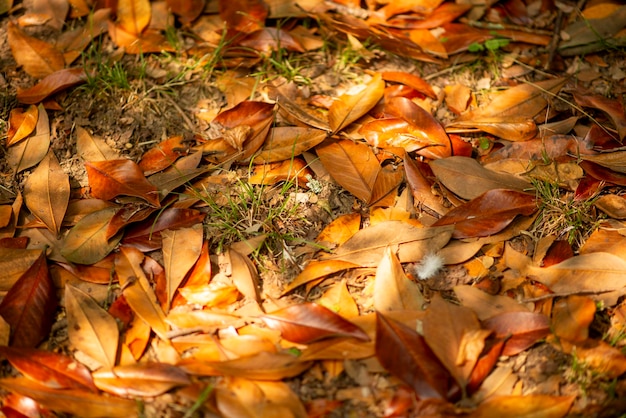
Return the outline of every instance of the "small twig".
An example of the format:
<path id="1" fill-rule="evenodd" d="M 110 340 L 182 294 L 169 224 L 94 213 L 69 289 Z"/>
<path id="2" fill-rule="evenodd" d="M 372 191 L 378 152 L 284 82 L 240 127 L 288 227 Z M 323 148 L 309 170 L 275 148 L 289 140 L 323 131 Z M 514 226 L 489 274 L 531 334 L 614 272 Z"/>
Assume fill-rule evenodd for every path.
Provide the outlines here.
<path id="1" fill-rule="evenodd" d="M 544 66 L 544 70 L 548 71 L 551 69 L 554 58 L 560 39 L 560 35 L 563 18 L 563 12 L 559 7 L 557 14 L 553 36 L 549 46 L 549 53 L 548 58 Z"/>
<path id="2" fill-rule="evenodd" d="M 593 295 L 612 292 L 616 290 L 614 289 L 612 290 L 583 290 L 575 292 L 567 292 L 553 293 L 540 296 L 532 298 L 524 299 L 520 301 L 522 303 L 535 302 L 557 297 L 565 297 L 573 295 Z"/>

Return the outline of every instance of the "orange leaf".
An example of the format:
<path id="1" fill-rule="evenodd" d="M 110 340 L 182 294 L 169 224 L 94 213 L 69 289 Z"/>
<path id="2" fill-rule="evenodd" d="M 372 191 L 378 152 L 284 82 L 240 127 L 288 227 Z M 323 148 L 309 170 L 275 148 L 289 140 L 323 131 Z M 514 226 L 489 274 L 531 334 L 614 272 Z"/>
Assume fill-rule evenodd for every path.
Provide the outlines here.
<path id="1" fill-rule="evenodd" d="M 157 190 L 155 186 L 146 179 L 142 171 L 137 164 L 130 160 L 126 159 L 85 162 L 90 185 L 93 196 L 101 199 L 108 200 L 120 195 L 125 195 L 139 197 L 156 207 L 160 207 Z"/>
<path id="2" fill-rule="evenodd" d="M 261 0 L 231 0 L 227 1 L 219 1 L 219 10 L 220 16 L 227 24 L 229 28 L 234 29 L 241 32 L 250 33 L 260 29 L 264 27 L 264 22 L 268 15 L 268 8 L 265 2 Z"/>
<path id="3" fill-rule="evenodd" d="M 18 108 L 11 110 L 9 118 L 9 126 L 8 128 L 6 146 L 8 147 L 19 142 L 21 140 L 25 138 L 33 132 L 36 126 L 38 118 L 38 110 L 37 106 L 32 105 L 24 112 L 22 109 Z"/>
<path id="4" fill-rule="evenodd" d="M 10 21 L 7 28 L 9 45 L 16 62 L 23 67 L 24 71 L 35 78 L 43 78 L 61 69 L 65 66 L 65 62 L 62 53 L 52 45 L 44 41 L 29 36 L 23 33 L 15 24 Z"/>
<path id="5" fill-rule="evenodd" d="M 0 304 L 0 316 L 11 325 L 12 334 L 10 346 L 15 347 L 34 347 L 49 334 L 54 320 L 54 312 L 58 306 L 53 284 L 48 272 L 45 254 L 43 251 L 35 262 L 10 289 Z"/>
<path id="6" fill-rule="evenodd" d="M 591 298 L 583 296 L 573 295 L 555 301 L 552 313 L 552 326 L 554 334 L 558 337 L 573 342 L 578 342 L 586 340 L 589 336 L 589 327 L 595 317 L 596 309 L 596 304 Z"/>
<path id="7" fill-rule="evenodd" d="M 315 341 L 327 338 L 336 337 L 352 337 L 364 341 L 369 341 L 370 339 L 362 329 L 326 308 L 313 303 L 305 303 L 290 306 L 274 312 L 261 316 L 264 321 L 270 328 L 280 330 L 284 339 L 301 344 L 308 344 Z"/>
<path id="8" fill-rule="evenodd" d="M 102 390 L 119 396 L 128 397 L 136 396 L 151 397 L 160 395 L 175 387 L 191 384 L 188 375 L 179 368 L 175 366 L 163 363 L 142 363 L 136 365 L 118 366 L 110 370 L 106 370 L 98 371 L 93 374 L 94 381 L 98 388 Z"/>
<path id="9" fill-rule="evenodd" d="M 549 320 L 545 315 L 529 312 L 509 312 L 495 316 L 483 321 L 483 326 L 487 329 L 493 330 L 498 338 L 507 338 L 502 355 L 512 356 L 525 350 L 550 333 Z"/>
<path id="10" fill-rule="evenodd" d="M 48 152 L 50 144 L 50 128 L 48 115 L 42 104 L 38 104 L 38 119 L 34 132 L 24 140 L 9 148 L 6 160 L 14 171 L 18 173 L 39 163 L 45 156 Z"/>
<path id="11" fill-rule="evenodd" d="M 121 233 L 109 239 L 107 232 L 109 224 L 118 209 L 114 206 L 91 213 L 80 220 L 69 232 L 65 237 L 61 250 L 61 254 L 69 261 L 81 264 L 92 264 L 101 260 L 115 248 L 121 238 Z"/>
<path id="12" fill-rule="evenodd" d="M 149 24 L 151 16 L 151 8 L 149 0 L 118 0 L 116 12 L 118 23 L 123 29 L 132 34 L 137 35 L 141 33 Z"/>
<path id="13" fill-rule="evenodd" d="M 553 396 L 537 394 L 532 394 L 523 396 L 502 396 L 492 397 L 481 403 L 477 409 L 472 414 L 472 418 L 498 418 L 508 416 L 512 414 L 519 418 L 533 418 L 537 417 L 546 418 L 560 418 L 566 416 L 576 396 Z"/>
<path id="14" fill-rule="evenodd" d="M 381 170 L 381 166 L 373 152 L 368 146 L 348 140 L 338 140 L 340 141 L 324 143 L 316 148 L 317 153 L 324 166 L 335 180 L 343 187 L 358 198 L 368 203 L 372 196 L 372 191 L 377 177 Z"/>
<path id="15" fill-rule="evenodd" d="M 406 85 L 431 98 L 436 100 L 437 96 L 430 84 L 420 77 L 414 74 L 409 73 L 405 72 L 395 71 L 386 71 L 381 73 L 382 79 L 388 81 L 399 83 Z"/>
<path id="16" fill-rule="evenodd" d="M 350 124 L 363 116 L 375 106 L 383 96 L 385 86 L 380 74 L 381 73 L 377 73 L 368 84 L 365 85 L 363 90 L 356 94 L 352 95 L 345 94 L 339 97 L 329 108 L 328 117 L 329 125 L 334 135 L 335 134 Z"/>
<path id="17" fill-rule="evenodd" d="M 163 261 L 166 275 L 167 289 L 167 296 L 166 311 L 169 310 L 170 304 L 176 291 L 189 271 L 193 266 L 201 253 L 203 240 L 203 225 L 199 223 L 189 228 L 185 228 L 174 230 L 164 230 L 162 234 L 163 246 Z"/>
<path id="18" fill-rule="evenodd" d="M 86 81 L 87 77 L 84 68 L 70 68 L 68 69 L 62 69 L 48 75 L 31 88 L 25 89 L 18 89 L 17 98 L 19 102 L 29 104 L 39 103 L 51 95 L 82 83 Z"/>
<path id="19" fill-rule="evenodd" d="M 260 152 L 254 158 L 254 163 L 265 163 L 289 160 L 293 157 L 299 155 L 322 142 L 327 136 L 326 132 L 318 129 L 297 127 L 274 127 L 271 130 Z"/>
<path id="20" fill-rule="evenodd" d="M 173 136 L 161 142 L 153 147 L 143 154 L 139 166 L 143 171 L 146 176 L 153 174 L 168 167 L 182 155 L 183 155 L 187 148 L 183 136 Z M 86 160 L 91 161 L 91 159 Z"/>
<path id="21" fill-rule="evenodd" d="M 7 347 L 0 347 L 0 351 L 15 368 L 23 374 L 32 380 L 54 389 L 77 389 L 88 390 L 92 392 L 97 392 L 97 388 L 95 387 L 89 370 L 83 365 L 71 358 L 54 352 L 33 349 L 22 347 L 18 349 Z"/>

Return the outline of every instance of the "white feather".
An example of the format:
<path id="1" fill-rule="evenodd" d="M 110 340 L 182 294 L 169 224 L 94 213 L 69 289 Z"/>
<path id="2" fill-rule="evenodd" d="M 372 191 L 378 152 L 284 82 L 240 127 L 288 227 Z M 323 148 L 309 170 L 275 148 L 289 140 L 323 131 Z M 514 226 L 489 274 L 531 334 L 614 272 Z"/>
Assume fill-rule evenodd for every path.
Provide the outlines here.
<path id="1" fill-rule="evenodd" d="M 440 272 L 444 265 L 444 261 L 442 257 L 438 254 L 434 253 L 427 253 L 422 259 L 415 267 L 415 271 L 418 277 L 423 280 L 429 279 L 435 276 Z"/>

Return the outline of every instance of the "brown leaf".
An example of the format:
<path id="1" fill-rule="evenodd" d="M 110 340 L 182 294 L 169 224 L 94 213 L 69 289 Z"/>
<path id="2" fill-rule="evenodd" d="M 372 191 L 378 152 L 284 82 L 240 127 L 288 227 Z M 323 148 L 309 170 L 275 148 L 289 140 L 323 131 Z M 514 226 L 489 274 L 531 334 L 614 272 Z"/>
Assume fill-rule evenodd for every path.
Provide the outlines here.
<path id="1" fill-rule="evenodd" d="M 425 302 L 425 300 L 417 284 L 406 276 L 402 267 L 395 254 L 388 247 L 384 253 L 384 255 L 377 268 L 374 284 L 373 295 L 373 301 L 374 309 L 379 312 L 384 313 L 391 310 L 421 310 Z"/>
<path id="2" fill-rule="evenodd" d="M 312 173 L 309 169 L 307 163 L 300 158 L 292 158 L 280 162 L 258 165 L 255 166 L 247 181 L 251 184 L 258 184 L 273 185 L 279 182 L 289 181 L 301 185 L 305 185 L 309 180 L 306 175 L 312 176 Z"/>
<path id="3" fill-rule="evenodd" d="M 176 291 L 185 277 L 197 260 L 202 250 L 203 236 L 203 227 L 200 223 L 188 228 L 183 228 L 175 230 L 164 230 L 162 233 L 162 240 L 163 262 L 165 270 L 167 283 L 167 306 L 166 311 L 168 311 L 172 300 Z"/>
<path id="4" fill-rule="evenodd" d="M 98 418 L 102 417 L 117 418 L 137 417 L 137 408 L 135 400 L 107 397 L 90 392 L 73 389 L 52 389 L 22 377 L 17 378 L 10 378 L 0 379 L 0 387 L 11 392 L 19 393 L 30 398 L 49 409 L 87 418 Z"/>
<path id="5" fill-rule="evenodd" d="M 486 192 L 470 201 L 451 210 L 433 224 L 435 226 L 454 225 L 453 238 L 465 238 L 489 236 L 501 231 L 512 222 L 517 215 L 530 215 L 538 209 L 535 197 L 532 195 L 511 190 L 501 189 L 495 189 Z"/>
<path id="6" fill-rule="evenodd" d="M 378 313 L 376 317 L 376 355 L 382 366 L 399 379 L 410 386 L 420 399 L 446 399 L 459 390 L 448 372 L 434 354 L 425 341 L 416 331 L 401 323 Z"/>
<path id="7" fill-rule="evenodd" d="M 11 325 L 12 332 L 10 346 L 15 347 L 34 347 L 46 337 L 50 331 L 54 320 L 54 315 L 57 305 L 57 301 L 54 286 L 48 272 L 45 254 L 43 251 L 33 264 L 17 281 L 7 293 L 0 304 L 0 316 Z"/>
<path id="8" fill-rule="evenodd" d="M 345 94 L 341 96 L 331 105 L 328 115 L 329 125 L 333 134 L 338 132 L 350 124 L 363 116 L 373 108 L 383 96 L 384 92 L 384 82 L 381 77 L 380 73 L 377 73 L 368 84 L 366 84 L 363 90 L 356 94 L 352 95 Z"/>
<path id="9" fill-rule="evenodd" d="M 196 177 L 210 170 L 211 166 L 204 166 L 198 167 L 202 158 L 202 154 L 199 150 L 192 154 L 184 157 L 177 161 L 173 166 L 166 170 L 152 175 L 148 180 L 152 184 L 158 189 L 160 198 L 163 198 L 178 187 L 189 182 Z"/>
<path id="10" fill-rule="evenodd" d="M 176 14 L 179 18 L 184 23 L 188 24 L 195 20 L 198 16 L 202 14 L 205 4 L 205 0 L 191 0 L 183 2 L 176 0 L 165 0 L 168 6 L 172 13 Z"/>
<path id="11" fill-rule="evenodd" d="M 8 147 L 17 143 L 32 133 L 37 125 L 38 115 L 38 107 L 31 104 L 25 112 L 20 108 L 18 108 L 11 110 L 9 118 L 9 126 L 8 128 L 6 146 Z"/>
<path id="12" fill-rule="evenodd" d="M 273 51 L 277 51 L 282 48 L 288 51 L 300 52 L 303 53 L 305 51 L 301 44 L 289 33 L 282 29 L 270 27 L 266 27 L 251 33 L 239 42 L 240 45 L 261 52 L 267 53 Z"/>
<path id="13" fill-rule="evenodd" d="M 24 71 L 34 78 L 43 78 L 61 69 L 65 66 L 65 62 L 62 53 L 49 43 L 27 35 L 20 30 L 13 22 L 9 22 L 7 27 L 8 37 L 8 42 L 16 62 L 23 67 Z"/>
<path id="14" fill-rule="evenodd" d="M 538 313 L 526 312 L 509 312 L 495 316 L 483 321 L 483 326 L 487 329 L 494 331 L 496 338 L 507 338 L 502 354 L 509 356 L 515 355 L 525 350 L 533 345 L 539 340 L 547 336 L 550 332 L 550 323 L 548 318 L 544 315 Z"/>
<path id="15" fill-rule="evenodd" d="M 141 252 L 134 248 L 122 246 L 119 253 L 116 257 L 115 264 L 115 269 L 121 285 L 124 290 L 122 292 L 126 300 L 135 313 L 147 323 L 160 338 L 166 341 L 168 340 L 167 334 L 169 327 L 165 320 L 165 316 L 158 302 L 155 294 L 141 266 L 144 256 Z"/>
<path id="16" fill-rule="evenodd" d="M 446 187 L 459 196 L 464 199 L 473 199 L 486 192 L 493 189 L 509 189 L 521 192 L 530 188 L 531 186 L 530 182 L 516 176 L 492 171 L 485 168 L 472 158 L 457 156 L 453 156 L 448 158 L 430 161 L 430 166 L 437 177 Z"/>
<path id="17" fill-rule="evenodd" d="M 426 311 L 426 315 L 423 322 L 423 333 L 425 341 L 441 362 L 456 380 L 460 387 L 464 388 L 484 346 L 484 340 L 489 333 L 481 329 L 479 321 L 470 309 L 456 305 L 446 301 L 437 293 Z M 470 343 L 477 344 L 479 349 L 470 349 Z M 472 339 L 476 341 L 467 341 Z"/>
<path id="18" fill-rule="evenodd" d="M 326 132 L 318 129 L 297 127 L 275 127 L 271 129 L 261 151 L 254 157 L 254 163 L 268 163 L 289 160 L 295 156 L 297 156 L 322 142 L 327 136 Z"/>
<path id="19" fill-rule="evenodd" d="M 132 161 L 127 159 L 85 162 L 85 166 L 88 175 L 91 192 L 93 196 L 101 199 L 108 200 L 120 195 L 125 195 L 139 197 L 156 207 L 160 207 L 158 195 L 156 187 L 147 180 L 138 165 Z"/>
<path id="20" fill-rule="evenodd" d="M 69 177 L 62 169 L 53 151 L 49 151 L 47 155 L 27 179 L 24 185 L 24 200 L 26 205 L 34 216 L 44 223 L 51 232 L 58 235 L 60 232 L 61 225 L 68 206 L 70 195 L 70 188 Z"/>
<path id="21" fill-rule="evenodd" d="M 436 251 L 441 248 L 449 241 L 453 228 L 449 226 L 426 228 L 417 227 L 401 221 L 386 221 L 361 230 L 343 244 L 337 248 L 333 255 L 326 257 L 330 259 L 346 261 L 366 267 L 376 267 L 383 256 L 386 247 L 390 247 L 398 252 L 398 257 L 401 263 L 419 261 L 426 253 Z"/>
<path id="22" fill-rule="evenodd" d="M 510 312 L 528 312 L 528 307 L 507 296 L 499 295 L 491 295 L 481 290 L 474 286 L 464 285 L 454 286 L 454 291 L 457 297 L 460 301 L 462 305 L 472 310 L 477 316 L 479 320 L 485 320 L 500 314 Z"/>
<path id="23" fill-rule="evenodd" d="M 615 255 L 608 253 L 598 252 L 594 253 L 584 254 L 570 258 L 560 263 L 544 268 L 529 265 L 523 270 L 523 274 L 528 275 L 547 286 L 552 291 L 562 295 L 585 293 L 592 293 L 597 294 L 593 299 L 602 299 L 609 306 L 615 304 L 618 296 L 622 294 L 626 285 L 626 261 Z"/>
<path id="24" fill-rule="evenodd" d="M 35 130 L 29 137 L 8 149 L 7 161 L 16 174 L 39 163 L 45 156 L 48 152 L 50 144 L 50 128 L 48 116 L 42 104 L 38 104 L 38 118 Z"/>
<path id="25" fill-rule="evenodd" d="M 270 328 L 280 330 L 284 339 L 301 344 L 308 344 L 315 341 L 327 338 L 338 337 L 352 337 L 364 341 L 370 341 L 369 336 L 360 328 L 328 309 L 319 305 L 312 303 L 296 304 L 260 317 Z"/>
<path id="26" fill-rule="evenodd" d="M 98 371 L 93 374 L 94 382 L 100 390 L 120 396 L 125 397 L 133 397 L 137 396 L 148 397 L 158 396 L 178 386 L 189 385 L 191 382 L 187 374 L 179 368 L 175 366 L 163 363 L 141 363 L 134 365 L 117 366 L 111 370 L 106 370 Z"/>
<path id="27" fill-rule="evenodd" d="M 91 213 L 82 218 L 69 232 L 65 237 L 61 250 L 61 254 L 69 261 L 81 264 L 92 264 L 101 260 L 115 248 L 123 235 L 119 234 L 109 239 L 107 235 L 107 230 L 111 220 L 118 210 L 115 206 Z"/>
<path id="28" fill-rule="evenodd" d="M 472 413 L 472 417 L 477 418 L 497 418 L 509 415 L 514 411 L 515 416 L 521 418 L 533 418 L 537 417 L 548 418 L 560 418 L 566 416 L 576 397 L 574 396 L 554 396 L 538 394 L 532 394 L 521 396 L 501 396 L 491 397 L 481 403 L 477 409 Z"/>
<path id="29" fill-rule="evenodd" d="M 340 185 L 355 196 L 368 204 L 372 196 L 372 191 L 377 177 L 381 170 L 380 163 L 370 148 L 366 145 L 348 140 L 340 140 L 338 141 L 324 143 L 317 147 L 316 151 L 325 168 Z"/>
<path id="30" fill-rule="evenodd" d="M 31 88 L 25 89 L 18 89 L 17 98 L 19 102 L 29 104 L 35 104 L 40 102 L 52 95 L 56 93 L 75 86 L 84 82 L 87 80 L 87 76 L 83 68 L 71 68 L 67 69 L 62 69 L 48 75 Z"/>
<path id="31" fill-rule="evenodd" d="M 590 94 L 584 94 L 581 92 L 574 90 L 572 94 L 578 105 L 586 107 L 592 107 L 600 110 L 606 113 L 611 119 L 618 133 L 619 138 L 623 140 L 626 136 L 626 117 L 623 105 L 620 101 L 613 99 L 609 99 L 603 96 Z"/>
<path id="32" fill-rule="evenodd" d="M 593 340 L 589 339 L 578 343 L 573 344 L 566 340 L 559 341 L 559 348 L 568 354 L 575 355 L 577 359 L 594 370 L 609 379 L 615 379 L 626 373 L 626 357 L 620 348 L 609 345 L 607 342 L 600 340 Z"/>
<path id="33" fill-rule="evenodd" d="M 338 217 L 325 227 L 316 238 L 316 242 L 325 245 L 333 245 L 335 246 L 343 244 L 357 232 L 359 231 L 361 223 L 361 215 L 354 211 L 353 213 L 345 214 Z"/>
<path id="34" fill-rule="evenodd" d="M 17 281 L 38 259 L 41 253 L 41 250 L 31 249 L 22 249 L 0 248 L 0 271 L 2 271 L 2 275 L 0 275 L 0 291 L 5 292 L 9 290 Z"/>
<path id="35" fill-rule="evenodd" d="M 121 158 L 118 152 L 114 150 L 101 138 L 92 136 L 89 132 L 80 126 L 76 126 L 76 145 L 77 153 L 83 160 L 92 162 L 96 161 L 117 160 Z"/>
<path id="36" fill-rule="evenodd" d="M 619 173 L 626 173 L 626 151 L 612 151 L 614 152 L 601 153 L 592 155 L 582 154 L 580 156 L 581 159 L 585 161 L 589 161 L 599 165 L 610 169 Z M 611 179 L 606 179 L 609 181 Z"/>
<path id="37" fill-rule="evenodd" d="M 532 119 L 528 118 L 507 116 L 501 117 L 483 117 L 480 119 L 472 119 L 468 121 L 455 121 L 447 125 L 448 128 L 475 128 L 487 133 L 491 134 L 497 137 L 511 141 L 527 141 L 535 138 L 539 131 L 536 124 Z"/>
<path id="38" fill-rule="evenodd" d="M 260 301 L 260 279 L 256 267 L 247 256 L 244 256 L 231 248 L 226 254 L 231 271 L 231 278 L 235 286 L 243 296 L 251 300 Z"/>
<path id="39" fill-rule="evenodd" d="M 97 388 L 95 387 L 89 370 L 83 365 L 71 358 L 54 352 L 39 350 L 23 347 L 18 349 L 9 347 L 0 347 L 0 353 L 6 357 L 13 367 L 30 379 L 53 389 L 75 389 L 88 390 L 92 392 L 97 392 Z"/>
<path id="40" fill-rule="evenodd" d="M 108 370 L 115 366 L 118 348 L 119 334 L 118 325 L 114 318 L 86 293 L 71 285 L 65 284 L 65 304 L 68 323 L 68 333 L 71 344 L 92 358 Z"/>

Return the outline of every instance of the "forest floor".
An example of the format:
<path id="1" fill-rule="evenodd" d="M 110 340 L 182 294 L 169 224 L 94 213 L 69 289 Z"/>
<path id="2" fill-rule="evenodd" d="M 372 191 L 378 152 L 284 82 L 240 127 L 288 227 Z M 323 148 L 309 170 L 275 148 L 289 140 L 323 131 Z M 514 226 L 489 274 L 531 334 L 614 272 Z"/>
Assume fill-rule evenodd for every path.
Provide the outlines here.
<path id="1" fill-rule="evenodd" d="M 598 1 L 559 9 L 550 2 L 511 0 L 486 8 L 432 0 L 370 5 L 296 2 L 181 2 L 173 15 L 165 2 L 118 0 L 116 11 L 56 15 L 34 2 L 17 3 L 0 21 L 0 223 L 0 270 L 9 272 L 0 282 L 2 327 L 2 411 L 8 416 L 272 417 L 459 416 L 613 417 L 626 415 L 626 263 L 624 173 L 626 58 L 623 47 L 626 6 Z"/>

